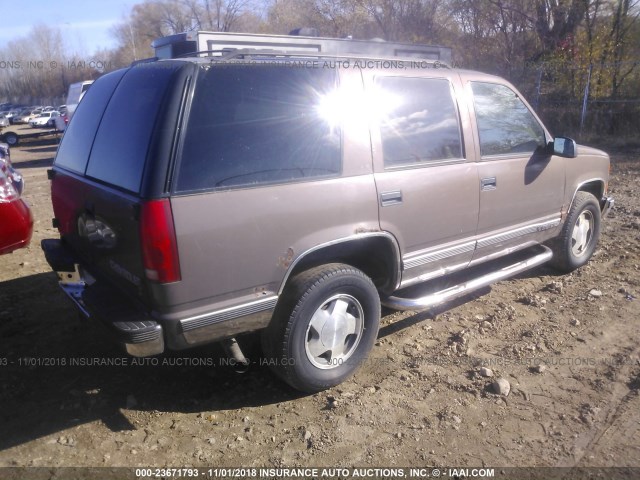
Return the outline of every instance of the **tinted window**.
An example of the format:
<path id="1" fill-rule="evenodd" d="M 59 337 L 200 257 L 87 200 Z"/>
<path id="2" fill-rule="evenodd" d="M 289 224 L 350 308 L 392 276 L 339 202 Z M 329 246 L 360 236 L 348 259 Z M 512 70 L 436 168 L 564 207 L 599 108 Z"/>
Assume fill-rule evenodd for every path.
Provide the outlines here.
<path id="1" fill-rule="evenodd" d="M 88 91 L 85 99 L 79 104 L 74 117 L 67 127 L 56 157 L 55 164 L 78 173 L 84 174 L 96 131 L 108 102 L 116 87 L 126 70 L 120 70 L 101 77 L 96 81 L 90 93 Z"/>
<path id="2" fill-rule="evenodd" d="M 444 79 L 384 77 L 376 80 L 376 84 L 379 90 L 376 95 L 384 105 L 380 125 L 385 166 L 399 166 L 441 160 L 462 158 L 461 138 L 457 112 L 453 99 L 449 81 Z"/>
<path id="3" fill-rule="evenodd" d="M 340 132 L 322 118 L 318 107 L 321 99 L 336 88 L 336 72 L 329 69 L 295 68 L 271 65 L 235 66 L 227 65 L 203 69 L 200 73 L 193 99 L 176 187 L 177 191 L 192 191 L 293 181 L 337 175 L 341 172 L 340 149 Z"/>
<path id="4" fill-rule="evenodd" d="M 488 83 L 472 82 L 472 85 L 482 156 L 515 153 L 525 153 L 532 152 L 541 146 L 545 146 L 545 137 L 543 128 L 514 91 L 503 85 Z"/>
<path id="5" fill-rule="evenodd" d="M 104 115 L 96 136 L 86 174 L 91 177 L 133 192 L 139 191 L 146 157 L 152 132 L 167 88 L 174 73 L 178 67 L 165 64 L 143 64 L 130 68 L 116 89 Z M 87 99 L 92 94 L 95 88 L 95 84 L 87 92 Z M 80 106 L 85 104 L 83 99 Z"/>

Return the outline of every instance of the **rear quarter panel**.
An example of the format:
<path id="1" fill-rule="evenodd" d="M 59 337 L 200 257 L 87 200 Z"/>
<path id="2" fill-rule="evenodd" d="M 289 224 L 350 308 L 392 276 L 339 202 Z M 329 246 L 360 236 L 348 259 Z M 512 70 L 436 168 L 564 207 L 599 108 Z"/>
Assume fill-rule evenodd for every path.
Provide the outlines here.
<path id="1" fill-rule="evenodd" d="M 376 191 L 370 176 L 357 176 L 347 180 L 341 179 L 222 192 L 173 198 L 172 205 L 179 249 L 182 281 L 166 288 L 166 306 L 191 303 L 194 308 L 201 307 L 205 310 L 214 304 L 222 307 L 276 294 L 288 268 L 301 253 L 319 244 L 353 235 L 360 229 L 371 229 L 377 226 Z"/>
<path id="2" fill-rule="evenodd" d="M 179 251 L 182 281 L 162 287 L 154 296 L 162 302 L 160 315 L 169 318 L 197 315 L 271 296 L 277 295 L 288 271 L 299 257 L 316 246 L 369 231 L 379 231 L 377 197 L 374 179 L 368 125 L 361 122 L 344 122 L 342 138 L 342 173 L 341 177 L 247 188 L 239 188 L 172 197 L 171 201 Z M 340 83 L 356 95 L 362 91 L 362 80 L 359 70 L 340 71 Z"/>

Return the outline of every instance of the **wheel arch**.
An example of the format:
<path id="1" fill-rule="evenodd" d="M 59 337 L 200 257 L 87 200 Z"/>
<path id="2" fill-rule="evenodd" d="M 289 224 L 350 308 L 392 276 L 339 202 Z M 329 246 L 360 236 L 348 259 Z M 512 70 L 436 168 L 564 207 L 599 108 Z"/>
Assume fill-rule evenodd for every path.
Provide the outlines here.
<path id="1" fill-rule="evenodd" d="M 340 239 L 314 247 L 304 252 L 294 260 L 281 283 L 278 294 L 282 293 L 288 281 L 297 274 L 314 267 L 329 263 L 344 263 L 359 269 L 371 279 L 380 293 L 389 294 L 398 288 L 401 277 L 401 260 L 400 251 L 396 240 L 391 234 L 384 232 L 373 232 Z"/>
<path id="2" fill-rule="evenodd" d="M 570 202 L 568 206 L 566 211 L 569 212 L 575 201 L 576 196 L 578 192 L 586 192 L 592 194 L 596 199 L 599 204 L 605 192 L 605 186 L 606 182 L 602 179 L 597 178 L 585 181 L 579 184 L 574 191 Z"/>

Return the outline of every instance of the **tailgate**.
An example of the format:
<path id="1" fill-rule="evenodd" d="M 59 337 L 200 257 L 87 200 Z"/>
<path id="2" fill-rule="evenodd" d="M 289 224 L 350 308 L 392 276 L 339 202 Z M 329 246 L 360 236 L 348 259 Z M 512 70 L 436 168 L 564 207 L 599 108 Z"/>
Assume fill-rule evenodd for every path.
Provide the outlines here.
<path id="1" fill-rule="evenodd" d="M 94 83 L 78 106 L 73 119 L 69 124 L 59 148 L 51 175 L 52 201 L 56 221 L 63 240 L 93 277 L 99 280 L 105 280 L 130 296 L 143 299 L 148 307 L 154 307 L 146 286 L 140 227 L 141 209 L 143 202 L 163 196 L 171 146 L 176 131 L 177 111 L 182 103 L 184 86 L 190 70 L 182 63 L 171 62 L 165 63 L 156 62 L 110 73 L 101 77 Z M 151 230 L 153 244 L 155 231 Z"/>
<path id="2" fill-rule="evenodd" d="M 144 297 L 143 282 L 144 277 L 139 228 L 139 216 L 140 200 L 134 196 L 115 189 L 109 188 L 67 172 L 57 170 L 52 181 L 52 197 L 54 212 L 63 240 L 69 245 L 91 274 L 98 279 L 108 280 L 120 289 L 134 297 Z"/>

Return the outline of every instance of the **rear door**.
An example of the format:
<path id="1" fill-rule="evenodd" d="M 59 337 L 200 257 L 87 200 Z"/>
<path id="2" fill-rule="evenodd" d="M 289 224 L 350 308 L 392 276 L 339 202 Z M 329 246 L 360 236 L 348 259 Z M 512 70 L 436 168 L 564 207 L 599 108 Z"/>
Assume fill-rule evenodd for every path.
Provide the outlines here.
<path id="1" fill-rule="evenodd" d="M 139 232 L 139 208 L 143 195 L 146 163 L 153 169 L 158 165 L 158 158 L 147 163 L 155 129 L 162 120 L 162 107 L 173 83 L 178 67 L 168 65 L 164 68 L 141 65 L 127 70 L 116 71 L 97 80 L 77 109 L 73 122 L 69 124 L 55 160 L 55 172 L 52 184 L 52 195 L 54 210 L 63 238 L 82 259 L 93 275 L 106 280 L 132 296 L 144 295 L 144 277 Z"/>
<path id="2" fill-rule="evenodd" d="M 375 177 L 378 193 L 379 215 L 381 228 L 392 233 L 397 239 L 403 255 L 403 286 L 464 267 L 470 262 L 474 251 L 478 212 L 478 178 L 472 140 L 461 132 L 470 131 L 469 116 L 466 105 L 456 102 L 462 88 L 457 73 L 445 70 L 438 71 L 395 74 L 391 72 L 364 72 L 368 92 L 377 106 L 372 131 Z"/>

